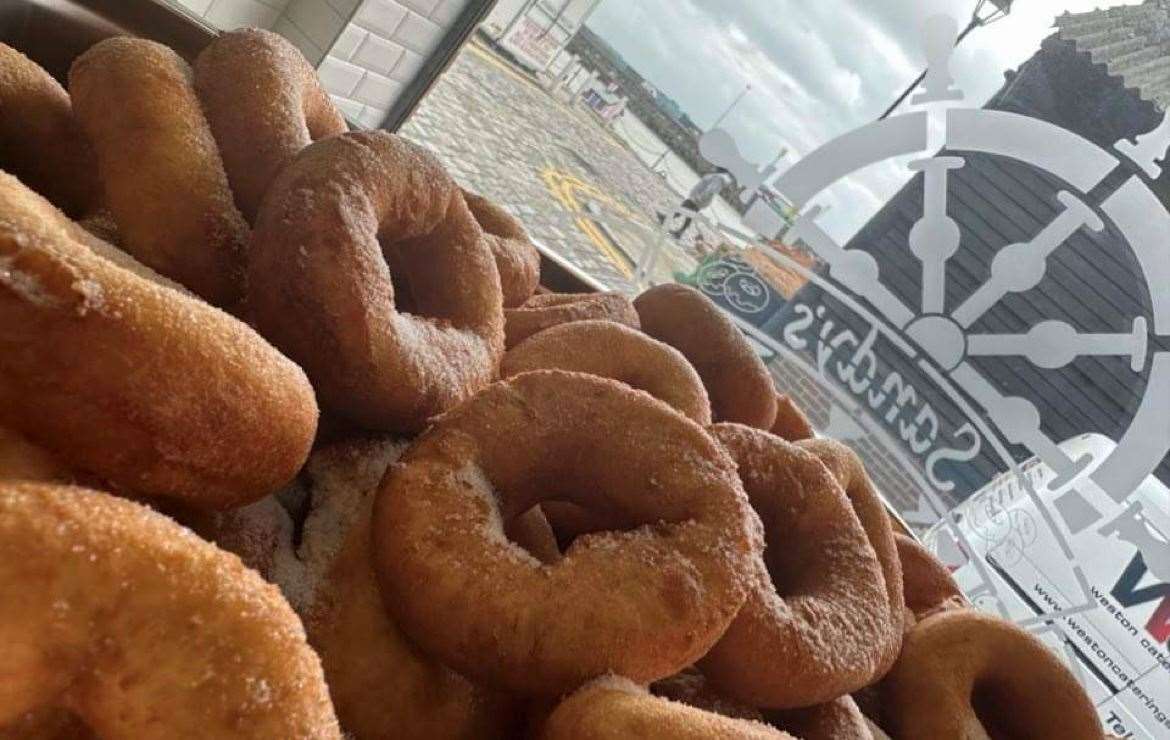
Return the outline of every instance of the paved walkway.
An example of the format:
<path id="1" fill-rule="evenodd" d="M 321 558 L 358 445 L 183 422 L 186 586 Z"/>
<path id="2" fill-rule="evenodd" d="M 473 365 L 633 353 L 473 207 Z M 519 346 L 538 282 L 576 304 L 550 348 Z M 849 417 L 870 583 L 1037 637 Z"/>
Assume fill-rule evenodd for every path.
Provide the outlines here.
<path id="1" fill-rule="evenodd" d="M 630 279 L 643 250 L 656 239 L 656 213 L 674 208 L 679 198 L 586 108 L 563 103 L 490 51 L 475 43 L 469 44 L 437 82 L 400 133 L 432 150 L 461 184 L 498 202 L 522 220 L 534 238 L 610 288 L 632 293 L 638 290 Z M 672 244 L 664 252 L 651 276 L 657 282 L 670 281 L 673 269 L 689 270 L 694 261 Z"/>

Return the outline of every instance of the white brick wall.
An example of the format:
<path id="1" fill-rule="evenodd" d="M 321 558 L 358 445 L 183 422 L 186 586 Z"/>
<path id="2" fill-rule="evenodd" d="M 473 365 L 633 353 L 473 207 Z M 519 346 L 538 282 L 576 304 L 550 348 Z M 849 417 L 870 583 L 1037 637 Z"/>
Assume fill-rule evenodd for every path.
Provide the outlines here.
<path id="1" fill-rule="evenodd" d="M 170 0 L 171 3 L 178 6 L 218 28 L 229 30 L 245 26 L 253 26 L 271 28 L 289 4 L 289 0 Z"/>
<path id="2" fill-rule="evenodd" d="M 363 125 L 373 127 L 380 125 L 401 93 L 418 72 L 428 56 L 432 53 L 470 0 L 361 0 L 351 21 L 340 34 L 319 67 L 322 80 L 337 105 L 351 118 Z"/>
<path id="3" fill-rule="evenodd" d="M 349 118 L 369 127 L 379 126 L 396 100 L 471 0 L 168 0 L 218 28 L 228 30 L 248 25 L 272 29 L 292 41 L 317 68 L 323 82 L 338 106 Z"/>
<path id="4" fill-rule="evenodd" d="M 313 65 L 318 65 L 332 46 L 361 0 L 167 0 L 218 28 L 228 30 L 246 26 L 253 26 L 274 30 L 292 41 Z"/>

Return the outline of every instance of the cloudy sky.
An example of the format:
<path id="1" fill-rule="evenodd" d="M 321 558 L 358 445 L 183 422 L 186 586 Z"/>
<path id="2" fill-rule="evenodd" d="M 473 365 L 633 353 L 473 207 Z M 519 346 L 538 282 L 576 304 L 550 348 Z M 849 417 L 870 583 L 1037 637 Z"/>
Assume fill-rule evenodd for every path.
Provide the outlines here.
<path id="1" fill-rule="evenodd" d="M 966 21 L 977 0 L 721 0 L 602 0 L 588 24 L 613 45 L 640 73 L 676 100 L 700 127 L 710 126 L 750 81 L 753 89 L 723 124 L 753 160 L 770 163 L 783 145 L 792 150 L 788 163 L 842 133 L 876 118 L 925 66 L 919 40 L 924 6 Z M 1017 67 L 1037 50 L 1041 40 L 1052 32 L 1053 18 L 1063 11 L 1081 12 L 1103 6 L 1137 3 L 1141 0 L 1018 0 L 1010 17 L 974 32 L 957 51 L 950 70 L 972 104 L 982 105 L 1003 83 L 1003 71 Z M 904 163 L 892 162 L 865 169 L 822 194 L 818 201 L 832 206 L 821 223 L 840 240 L 852 235 L 908 176 Z"/>

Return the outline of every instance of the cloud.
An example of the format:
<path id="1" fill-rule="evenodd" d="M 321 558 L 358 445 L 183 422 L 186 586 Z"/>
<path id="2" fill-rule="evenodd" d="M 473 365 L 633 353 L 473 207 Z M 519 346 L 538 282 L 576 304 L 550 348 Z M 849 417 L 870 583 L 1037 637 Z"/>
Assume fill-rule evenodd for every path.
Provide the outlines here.
<path id="1" fill-rule="evenodd" d="M 677 101 L 700 126 L 711 126 L 750 81 L 753 89 L 723 124 L 736 138 L 744 152 L 761 163 L 770 162 L 783 145 L 802 156 L 844 132 L 875 119 L 921 70 L 926 62 L 920 50 L 920 28 L 925 17 L 922 0 L 603 0 L 588 24 L 616 48 L 644 76 Z M 1016 67 L 1036 52 L 1042 39 L 1052 32 L 1053 18 L 1066 9 L 1075 12 L 1140 0 L 1065 0 L 1061 2 L 1019 2 L 1009 18 L 973 32 L 955 54 L 950 70 L 967 95 L 968 104 L 980 105 L 1002 85 L 1004 71 Z M 843 241 L 865 222 L 910 177 L 903 161 L 884 163 L 853 174 L 817 199 L 833 206 L 822 223 L 830 233 Z M 976 0 L 933 0 L 931 11 L 949 13 L 965 24 Z"/>

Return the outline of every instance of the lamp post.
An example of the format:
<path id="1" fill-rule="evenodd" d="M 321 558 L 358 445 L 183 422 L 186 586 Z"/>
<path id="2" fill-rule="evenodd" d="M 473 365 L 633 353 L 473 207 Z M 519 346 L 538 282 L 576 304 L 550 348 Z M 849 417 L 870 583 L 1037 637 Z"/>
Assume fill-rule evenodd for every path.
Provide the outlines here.
<path id="1" fill-rule="evenodd" d="M 751 84 L 749 82 L 740 94 L 735 98 L 724 112 L 719 117 L 709 129 L 713 130 L 718 127 L 721 122 L 726 119 L 729 114 L 733 111 L 752 88 Z"/>
<path id="2" fill-rule="evenodd" d="M 1010 14 L 1015 0 L 978 0 L 968 24 L 957 37 L 955 43 L 956 47 L 975 29 L 988 25 L 1002 19 Z M 927 75 L 928 70 L 924 70 L 881 115 L 878 120 L 883 120 L 889 117 L 912 92 L 920 85 Z"/>

